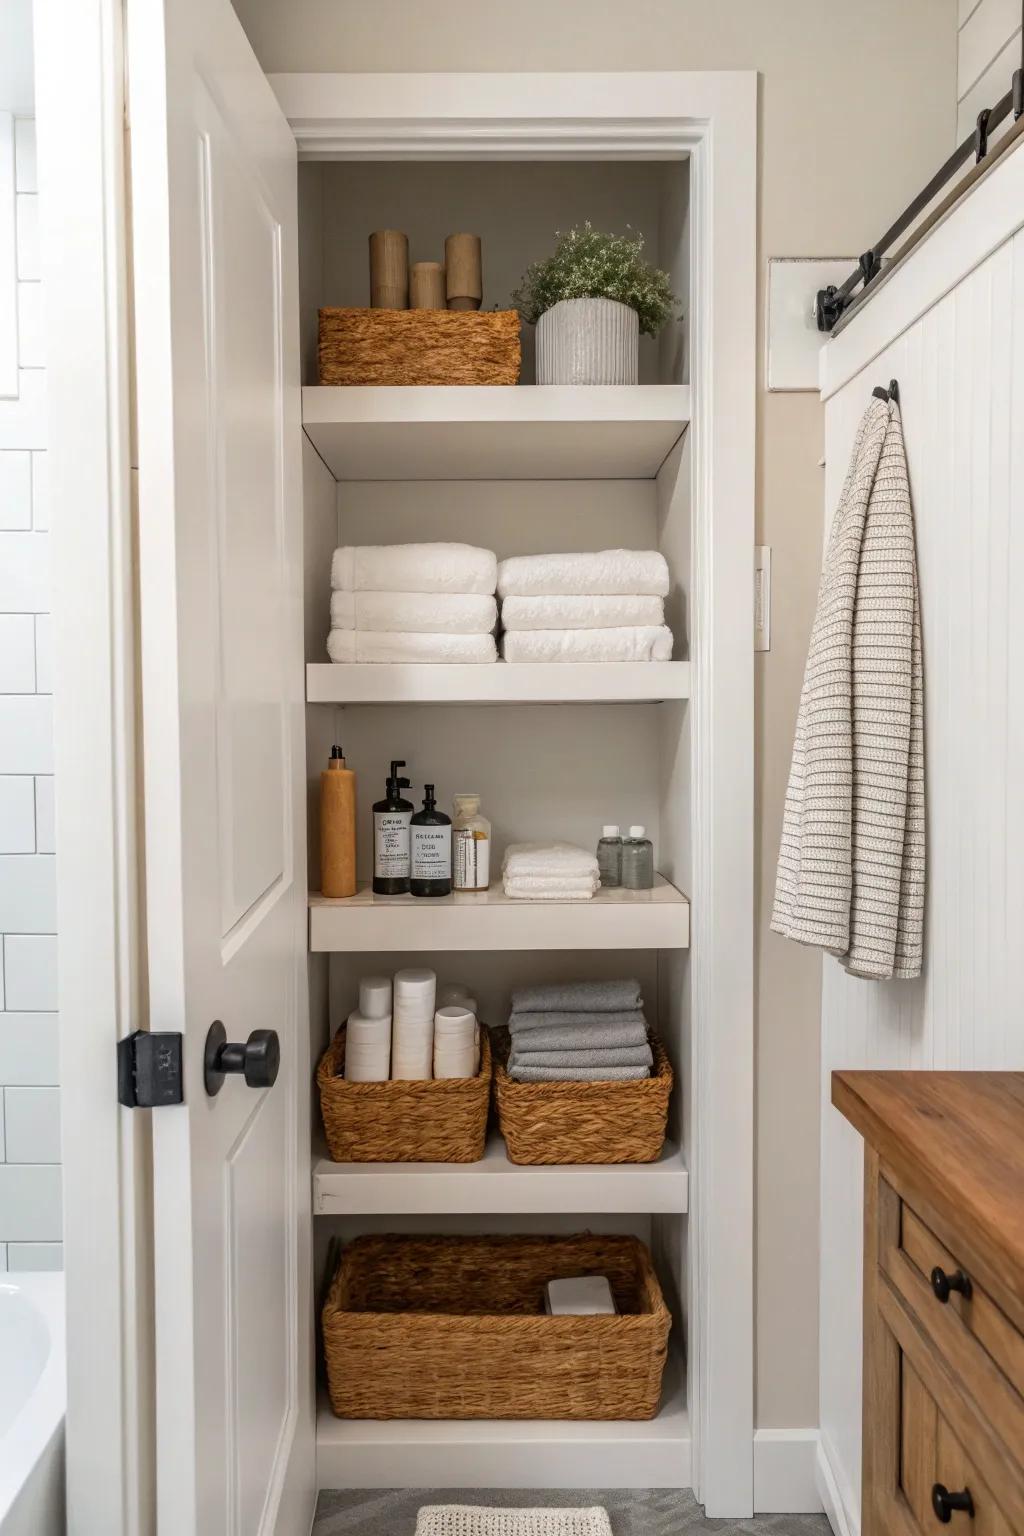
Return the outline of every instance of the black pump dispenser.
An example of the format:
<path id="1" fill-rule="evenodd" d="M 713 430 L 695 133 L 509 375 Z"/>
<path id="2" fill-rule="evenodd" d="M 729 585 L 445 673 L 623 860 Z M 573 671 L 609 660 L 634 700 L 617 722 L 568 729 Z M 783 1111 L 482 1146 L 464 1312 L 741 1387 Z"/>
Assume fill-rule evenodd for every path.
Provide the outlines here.
<path id="1" fill-rule="evenodd" d="M 402 797 L 401 790 L 410 787 L 410 780 L 400 775 L 399 770 L 406 766 L 405 760 L 392 760 L 386 784 L 386 798 L 375 803 L 373 807 L 374 841 L 374 865 L 373 890 L 376 894 L 391 895 L 408 893 L 410 888 L 410 824 L 414 807 L 412 803 Z"/>
<path id="2" fill-rule="evenodd" d="M 437 811 L 433 784 L 426 784 L 423 809 L 411 818 L 411 868 L 410 889 L 413 896 L 432 897 L 445 896 L 451 894 L 451 820 L 446 814 Z"/>

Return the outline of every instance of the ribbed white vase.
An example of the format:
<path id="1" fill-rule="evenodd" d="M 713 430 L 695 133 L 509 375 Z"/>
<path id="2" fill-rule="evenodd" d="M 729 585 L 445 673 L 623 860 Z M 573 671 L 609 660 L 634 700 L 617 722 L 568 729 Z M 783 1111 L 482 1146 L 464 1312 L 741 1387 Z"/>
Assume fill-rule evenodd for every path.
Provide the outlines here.
<path id="1" fill-rule="evenodd" d="M 536 345 L 536 375 L 538 384 L 613 385 L 637 383 L 639 326 L 637 311 L 622 303 L 604 298 L 580 298 L 561 301 L 543 314 L 537 322 Z"/>

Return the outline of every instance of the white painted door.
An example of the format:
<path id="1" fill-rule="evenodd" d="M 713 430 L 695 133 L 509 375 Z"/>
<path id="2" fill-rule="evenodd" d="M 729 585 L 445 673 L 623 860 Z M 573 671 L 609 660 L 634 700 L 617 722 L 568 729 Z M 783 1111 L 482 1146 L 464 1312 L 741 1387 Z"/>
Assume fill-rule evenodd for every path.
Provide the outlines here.
<path id="1" fill-rule="evenodd" d="M 295 144 L 227 0 L 127 0 L 127 36 L 138 413 L 140 605 L 148 967 L 151 1027 L 184 1032 L 185 1104 L 153 1113 L 157 1504 L 159 1536 L 307 1536 L 315 1493 L 311 1355 L 304 734 Z M 215 1098 L 204 1087 L 204 1044 L 212 1022 L 222 1020 L 228 1041 L 243 1043 L 254 1030 L 277 1031 L 281 1072 L 270 1088 L 229 1075 Z"/>

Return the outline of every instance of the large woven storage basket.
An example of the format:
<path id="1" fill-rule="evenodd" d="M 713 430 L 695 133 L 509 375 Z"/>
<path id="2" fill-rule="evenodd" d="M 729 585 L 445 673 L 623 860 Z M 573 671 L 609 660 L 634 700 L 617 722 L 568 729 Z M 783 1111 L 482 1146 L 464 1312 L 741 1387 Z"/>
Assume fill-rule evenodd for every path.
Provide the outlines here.
<path id="1" fill-rule="evenodd" d="M 510 1161 L 519 1164 L 606 1164 L 651 1162 L 657 1159 L 664 1144 L 669 1103 L 674 1081 L 672 1067 L 661 1043 L 652 1036 L 654 1067 L 649 1079 L 620 1082 L 519 1083 L 511 1079 L 505 1068 L 510 1044 L 507 1030 L 495 1035 L 495 1096 L 500 1124 Z"/>
<path id="2" fill-rule="evenodd" d="M 481 1063 L 478 1077 L 467 1079 L 437 1079 L 422 1081 L 347 1082 L 343 1076 L 346 1030 L 342 1025 L 320 1063 L 316 1074 L 323 1121 L 332 1160 L 339 1162 L 474 1162 L 484 1155 L 492 1076 L 492 1056 L 487 1030 L 481 1029 Z"/>
<path id="3" fill-rule="evenodd" d="M 394 310 L 355 308 L 327 308 L 319 310 L 319 377 L 321 385 L 515 385 L 519 378 L 521 355 L 519 314 L 515 311 Z"/>
<path id="4" fill-rule="evenodd" d="M 322 1330 L 330 1398 L 335 1414 L 343 1418 L 496 1419 L 650 1419 L 658 1410 L 671 1321 L 647 1248 L 635 1238 L 583 1235 L 566 1237 L 452 1237 L 363 1236 L 345 1249 L 322 1311 Z M 580 1275 L 607 1275 L 620 1313 L 614 1316 L 546 1316 L 543 1287 L 549 1280 Z"/>

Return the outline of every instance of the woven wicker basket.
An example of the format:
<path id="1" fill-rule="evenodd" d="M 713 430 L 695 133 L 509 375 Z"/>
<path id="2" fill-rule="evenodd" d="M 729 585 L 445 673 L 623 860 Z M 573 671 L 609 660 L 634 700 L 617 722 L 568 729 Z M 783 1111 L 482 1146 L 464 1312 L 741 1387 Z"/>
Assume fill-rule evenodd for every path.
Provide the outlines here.
<path id="1" fill-rule="evenodd" d="M 323 1120 L 332 1160 L 339 1162 L 474 1162 L 484 1155 L 492 1075 L 492 1056 L 487 1030 L 481 1028 L 481 1064 L 478 1076 L 470 1079 L 438 1079 L 423 1081 L 348 1082 L 342 1077 L 346 1030 L 342 1025 L 320 1063 L 316 1074 Z"/>
<path id="2" fill-rule="evenodd" d="M 671 1321 L 647 1248 L 636 1238 L 583 1235 L 567 1237 L 360 1237 L 345 1249 L 322 1311 L 322 1329 L 330 1398 L 335 1414 L 343 1418 L 494 1419 L 650 1419 L 658 1410 Z M 587 1274 L 607 1275 L 620 1313 L 614 1316 L 546 1316 L 542 1291 L 549 1280 Z"/>
<path id="3" fill-rule="evenodd" d="M 659 1157 L 665 1139 L 668 1108 L 674 1079 L 671 1065 L 659 1040 L 651 1038 L 655 1069 L 649 1079 L 619 1082 L 520 1083 L 513 1080 L 505 1070 L 510 1040 L 507 1030 L 495 1033 L 495 1095 L 500 1123 L 510 1161 L 519 1164 L 601 1164 L 653 1162 Z"/>
<path id="4" fill-rule="evenodd" d="M 519 378 L 521 358 L 519 314 L 515 311 L 392 310 L 359 308 L 328 308 L 319 310 L 319 378 L 322 385 L 515 385 Z"/>

